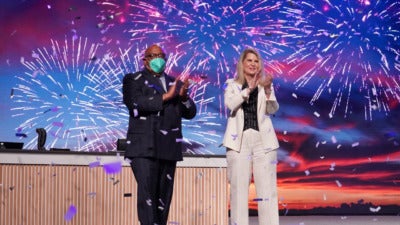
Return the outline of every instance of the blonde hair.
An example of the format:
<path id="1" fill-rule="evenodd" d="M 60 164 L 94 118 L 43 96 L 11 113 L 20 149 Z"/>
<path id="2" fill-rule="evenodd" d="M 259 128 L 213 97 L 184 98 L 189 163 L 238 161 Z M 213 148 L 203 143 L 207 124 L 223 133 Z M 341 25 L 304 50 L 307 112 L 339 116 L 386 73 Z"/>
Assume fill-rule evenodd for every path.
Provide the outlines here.
<path id="1" fill-rule="evenodd" d="M 259 62 L 260 73 L 261 77 L 259 78 L 264 79 L 265 77 L 264 66 L 263 61 L 259 53 L 254 49 L 250 48 L 246 48 L 241 54 L 239 60 L 237 64 L 237 72 L 236 76 L 234 80 L 239 83 L 243 85 L 246 82 L 243 69 L 243 63 L 248 54 L 250 53 L 255 54 Z"/>

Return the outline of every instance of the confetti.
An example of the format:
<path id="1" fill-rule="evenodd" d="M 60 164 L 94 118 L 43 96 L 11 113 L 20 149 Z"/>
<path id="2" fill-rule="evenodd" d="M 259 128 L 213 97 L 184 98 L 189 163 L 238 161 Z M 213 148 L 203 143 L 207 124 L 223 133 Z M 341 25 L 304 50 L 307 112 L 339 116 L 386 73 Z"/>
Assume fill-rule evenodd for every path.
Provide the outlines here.
<path id="1" fill-rule="evenodd" d="M 236 134 L 231 134 L 232 139 L 235 140 L 237 139 L 238 135 Z"/>
<path id="2" fill-rule="evenodd" d="M 134 78 L 134 80 L 138 80 L 141 76 L 142 78 L 142 74 L 140 73 Z"/>
<path id="3" fill-rule="evenodd" d="M 354 143 L 350 146 L 355 147 L 359 146 L 359 142 L 356 142 Z"/>
<path id="4" fill-rule="evenodd" d="M 89 163 L 89 168 L 92 168 L 100 166 L 100 161 L 96 161 Z"/>
<path id="5" fill-rule="evenodd" d="M 64 216 L 64 218 L 67 222 L 68 221 L 72 220 L 75 215 L 76 215 L 77 211 L 76 207 L 74 205 L 70 205 L 67 211 Z"/>
<path id="6" fill-rule="evenodd" d="M 286 217 L 287 213 L 288 215 L 289 209 L 286 209 L 284 214 Z"/>
<path id="7" fill-rule="evenodd" d="M 115 162 L 105 163 L 103 166 L 104 171 L 108 174 L 115 174 L 121 172 L 122 168 L 122 164 L 121 161 L 117 161 Z"/>
<path id="8" fill-rule="evenodd" d="M 335 167 L 336 165 L 334 161 L 332 164 L 331 162 L 331 167 L 329 169 L 332 171 L 336 170 L 335 169 Z"/>
<path id="9" fill-rule="evenodd" d="M 333 144 L 337 143 L 336 137 L 334 135 L 333 137 L 332 135 L 331 140 Z"/>
<path id="10" fill-rule="evenodd" d="M 129 164 L 131 164 L 132 160 L 128 158 L 125 158 L 124 161 Z"/>
<path id="11" fill-rule="evenodd" d="M 380 206 L 379 206 L 375 208 L 371 207 L 369 209 L 370 211 L 376 213 L 374 212 L 379 212 L 381 208 Z"/>
<path id="12" fill-rule="evenodd" d="M 29 136 L 24 133 L 16 133 L 15 136 L 17 137 L 21 137 L 26 138 Z"/>

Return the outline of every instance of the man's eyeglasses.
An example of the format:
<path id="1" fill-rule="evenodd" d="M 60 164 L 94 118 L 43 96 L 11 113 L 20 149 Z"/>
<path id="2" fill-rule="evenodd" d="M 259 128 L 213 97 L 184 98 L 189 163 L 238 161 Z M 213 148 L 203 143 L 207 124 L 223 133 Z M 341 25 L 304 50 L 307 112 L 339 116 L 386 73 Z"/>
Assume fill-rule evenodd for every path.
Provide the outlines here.
<path id="1" fill-rule="evenodd" d="M 160 53 L 156 54 L 155 53 L 151 54 L 148 54 L 144 56 L 149 59 L 158 58 L 165 58 L 166 55 L 164 53 Z"/>

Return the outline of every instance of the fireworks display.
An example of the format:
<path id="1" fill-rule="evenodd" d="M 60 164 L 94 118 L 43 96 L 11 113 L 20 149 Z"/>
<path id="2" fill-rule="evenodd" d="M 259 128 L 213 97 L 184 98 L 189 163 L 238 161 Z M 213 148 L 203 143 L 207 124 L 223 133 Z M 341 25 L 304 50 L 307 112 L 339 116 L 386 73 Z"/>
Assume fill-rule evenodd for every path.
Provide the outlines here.
<path id="1" fill-rule="evenodd" d="M 400 101 L 398 79 L 400 67 L 398 46 L 399 24 L 399 3 L 388 1 L 246 1 L 219 2 L 185 1 L 177 3 L 166 1 L 161 3 L 157 1 L 135 1 L 123 4 L 118 1 L 101 1 L 102 11 L 99 24 L 105 34 L 114 27 L 123 27 L 131 43 L 159 43 L 178 54 L 180 59 L 185 63 L 182 67 L 190 73 L 210 78 L 211 84 L 219 86 L 235 73 L 232 61 L 236 62 L 241 51 L 245 47 L 250 46 L 260 51 L 265 59 L 266 70 L 274 74 L 276 78 L 288 79 L 295 85 L 295 91 L 314 89 L 314 93 L 309 102 L 312 105 L 320 99 L 331 102 L 327 115 L 331 118 L 338 112 L 346 118 L 360 107 L 364 111 L 364 120 L 372 120 L 374 112 L 387 114 Z M 361 95 L 365 99 L 357 99 Z"/>
<path id="2" fill-rule="evenodd" d="M 306 32 L 305 40 L 296 44 L 301 48 L 287 59 L 293 66 L 288 73 L 300 75 L 294 82 L 297 90 L 306 87 L 315 87 L 315 91 L 310 101 L 312 105 L 321 98 L 327 98 L 332 101 L 329 117 L 333 117 L 340 107 L 345 117 L 352 113 L 351 109 L 352 105 L 360 105 L 365 111 L 365 120 L 372 120 L 374 111 L 380 113 L 388 114 L 393 106 L 399 104 L 399 85 L 398 81 L 400 68 L 399 49 L 399 40 L 400 28 L 398 11 L 400 7 L 399 2 L 387 1 L 300 1 L 293 7 L 297 12 L 301 12 L 299 19 L 299 26 Z M 361 95 L 365 99 L 356 99 Z"/>
<path id="3" fill-rule="evenodd" d="M 125 73 L 140 70 L 142 54 L 145 48 L 154 43 L 161 44 L 167 53 L 168 61 L 166 72 L 172 76 L 192 77 L 191 95 L 198 106 L 198 116 L 193 121 L 184 121 L 186 150 L 190 153 L 223 154 L 224 150 L 219 147 L 227 113 L 223 103 L 223 92 L 224 82 L 235 75 L 235 66 L 241 51 L 246 47 L 256 48 L 262 54 L 266 71 L 273 74 L 278 88 L 293 85 L 292 95 L 295 102 L 298 95 L 308 94 L 310 105 L 316 107 L 313 114 L 322 119 L 337 116 L 349 117 L 353 114 L 358 117 L 362 113 L 365 120 L 373 120 L 374 116 L 389 115 L 400 101 L 399 76 L 400 66 L 398 44 L 399 24 L 398 3 L 387 1 L 239 1 L 224 2 L 220 1 L 209 2 L 197 1 L 134 1 L 109 0 L 96 2 L 99 10 L 95 17 L 97 30 L 103 42 L 95 44 L 76 35 L 79 29 L 73 30 L 75 36 L 61 40 L 51 40 L 51 46 L 32 50 L 31 62 L 22 58 L 21 62 L 27 70 L 24 75 L 17 75 L 18 85 L 10 90 L 15 104 L 12 109 L 14 118 L 26 118 L 16 129 L 16 136 L 29 140 L 25 147 L 34 148 L 36 141 L 33 129 L 42 125 L 54 139 L 46 148 L 59 147 L 82 151 L 106 151 L 110 148 L 115 150 L 115 140 L 125 136 L 125 126 L 128 115 L 121 101 L 121 79 Z M 126 42 L 128 47 L 114 47 L 113 43 Z"/>
<path id="4" fill-rule="evenodd" d="M 174 76 L 183 75 L 190 75 L 195 84 L 192 88 L 192 96 L 198 106 L 198 115 L 195 120 L 183 124 L 189 128 L 184 136 L 190 138 L 188 152 L 214 154 L 212 153 L 223 154 L 225 150 L 219 147 L 227 113 L 222 101 L 223 85 L 227 78 L 232 78 L 235 74 L 235 65 L 242 50 L 246 47 L 252 47 L 258 49 L 265 57 L 266 70 L 275 74 L 279 77 L 282 72 L 282 66 L 278 60 L 279 56 L 288 51 L 294 52 L 288 44 L 288 40 L 294 41 L 299 38 L 301 32 L 293 25 L 295 20 L 289 20 L 292 16 L 279 11 L 283 3 L 279 1 L 235 1 L 230 3 L 218 2 L 182 1 L 181 2 L 135 1 L 128 3 L 121 1 L 98 1 L 101 11 L 98 17 L 99 21 L 97 25 L 103 35 L 103 40 L 108 43 L 117 42 L 121 39 L 110 34 L 120 30 L 131 45 L 147 46 L 156 43 L 160 44 L 166 51 L 172 53 L 169 57 L 169 66 L 175 68 L 166 71 Z M 286 19 L 275 19 L 281 17 Z"/>
<path id="5" fill-rule="evenodd" d="M 251 46 L 264 53 L 267 59 L 273 59 L 273 56 L 281 54 L 289 49 L 286 39 L 300 38 L 296 34 L 297 28 L 292 25 L 293 21 L 285 19 L 292 16 L 283 14 L 280 10 L 283 6 L 281 1 L 239 1 L 225 2 L 221 1 L 209 2 L 183 0 L 178 2 L 166 1 L 133 1 L 123 4 L 119 1 L 100 1 L 102 12 L 100 16 L 99 27 L 103 28 L 102 33 L 112 32 L 117 27 L 122 27 L 130 43 L 138 43 L 145 44 L 158 43 L 165 47 L 168 52 L 176 52 L 184 63 L 185 69 L 198 75 L 209 77 L 218 85 L 224 82 L 227 77 L 231 77 L 235 73 L 232 61 L 236 62 L 240 53 L 245 47 Z M 267 60 L 269 68 L 279 72 L 279 68 L 275 60 L 271 61 Z M 279 16 L 284 17 L 278 20 Z"/>
<path id="6" fill-rule="evenodd" d="M 128 116 L 122 109 L 121 79 L 113 68 L 107 67 L 107 55 L 100 57 L 96 54 L 100 45 L 91 43 L 86 39 L 75 37 L 60 43 L 51 39 L 51 47 L 33 50 L 32 55 L 33 61 L 26 61 L 22 57 L 21 62 L 25 67 L 27 71 L 24 75 L 17 76 L 18 84 L 14 89 L 13 99 L 15 104 L 11 109 L 13 118 L 28 118 L 17 127 L 17 135 L 24 134 L 28 141 L 24 146 L 29 149 L 36 148 L 37 138 L 34 130 L 39 126 L 45 128 L 48 134 L 48 140 L 52 140 L 44 147 L 48 149 L 53 147 L 70 149 L 77 151 L 106 151 L 113 148 L 118 137 L 124 136 L 126 131 L 121 128 L 127 122 Z"/>

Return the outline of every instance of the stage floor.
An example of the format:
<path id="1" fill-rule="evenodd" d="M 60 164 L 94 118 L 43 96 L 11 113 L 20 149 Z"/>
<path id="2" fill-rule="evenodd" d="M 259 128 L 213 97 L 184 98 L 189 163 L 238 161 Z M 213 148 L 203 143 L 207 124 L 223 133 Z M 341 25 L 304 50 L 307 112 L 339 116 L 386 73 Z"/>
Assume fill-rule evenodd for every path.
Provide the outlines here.
<path id="1" fill-rule="evenodd" d="M 400 216 L 280 216 L 280 225 L 400 225 Z M 250 217 L 250 225 L 258 225 L 258 217 Z"/>

